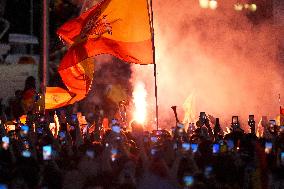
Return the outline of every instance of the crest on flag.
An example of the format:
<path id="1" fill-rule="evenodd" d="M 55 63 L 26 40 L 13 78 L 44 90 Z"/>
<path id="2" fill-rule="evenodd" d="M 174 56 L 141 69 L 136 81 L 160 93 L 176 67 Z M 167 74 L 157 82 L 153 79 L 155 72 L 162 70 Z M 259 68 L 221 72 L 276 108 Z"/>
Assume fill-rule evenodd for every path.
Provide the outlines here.
<path id="1" fill-rule="evenodd" d="M 99 37 L 100 36 L 106 33 L 110 34 L 111 36 L 112 32 L 112 29 L 111 24 L 107 19 L 107 15 L 103 15 L 102 18 L 99 18 L 100 14 L 100 11 L 97 12 L 96 11 L 92 17 L 93 18 L 88 19 L 87 23 L 84 25 L 80 34 L 81 38 L 84 38 L 90 35 L 95 35 Z"/>

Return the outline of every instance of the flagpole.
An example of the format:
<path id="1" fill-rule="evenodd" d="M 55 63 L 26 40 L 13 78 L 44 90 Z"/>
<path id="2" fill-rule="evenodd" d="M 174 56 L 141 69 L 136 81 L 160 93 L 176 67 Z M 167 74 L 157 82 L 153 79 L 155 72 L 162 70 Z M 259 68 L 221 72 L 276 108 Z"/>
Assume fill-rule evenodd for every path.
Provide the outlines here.
<path id="1" fill-rule="evenodd" d="M 154 76 L 155 92 L 155 99 L 156 115 L 156 128 L 158 131 L 159 127 L 158 110 L 158 99 L 157 82 L 157 67 L 155 59 L 155 51 L 154 34 L 154 28 L 153 19 L 153 15 L 152 0 L 149 0 L 147 3 L 148 9 L 150 16 L 149 14 L 150 20 L 151 37 L 152 43 L 153 58 L 154 70 Z"/>
<path id="2" fill-rule="evenodd" d="M 279 92 L 278 96 L 278 100 L 280 109 L 279 108 L 280 112 L 279 110 L 280 115 L 279 113 L 281 119 L 281 97 Z"/>
<path id="3" fill-rule="evenodd" d="M 45 92 L 47 84 L 47 73 L 48 55 L 49 51 L 48 49 L 49 29 L 48 27 L 49 23 L 48 11 L 49 7 L 49 0 L 43 0 L 43 66 L 42 64 L 43 77 L 42 81 L 43 87 L 42 92 L 45 97 Z"/>
<path id="4" fill-rule="evenodd" d="M 283 123 L 282 122 L 282 118 L 281 120 L 282 116 L 282 110 L 281 103 L 281 99 L 280 92 L 278 97 L 279 103 L 279 121 L 280 127 Z"/>

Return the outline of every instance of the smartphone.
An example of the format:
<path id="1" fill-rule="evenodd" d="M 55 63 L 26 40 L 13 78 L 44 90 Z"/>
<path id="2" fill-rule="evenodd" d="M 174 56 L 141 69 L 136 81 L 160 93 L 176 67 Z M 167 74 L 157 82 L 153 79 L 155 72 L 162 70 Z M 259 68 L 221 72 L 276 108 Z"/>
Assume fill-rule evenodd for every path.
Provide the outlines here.
<path id="1" fill-rule="evenodd" d="M 204 174 L 205 178 L 209 178 L 212 173 L 213 169 L 213 167 L 211 166 L 206 166 L 204 170 Z"/>
<path id="2" fill-rule="evenodd" d="M 276 121 L 274 120 L 269 120 L 270 127 L 271 126 L 275 126 L 276 125 Z"/>
<path id="3" fill-rule="evenodd" d="M 205 112 L 200 112 L 200 118 L 202 119 L 206 119 L 206 115 Z"/>
<path id="4" fill-rule="evenodd" d="M 50 160 L 52 156 L 52 146 L 50 145 L 45 145 L 47 146 L 43 146 L 43 160 Z"/>
<path id="5" fill-rule="evenodd" d="M 227 140 L 227 148 L 230 152 L 231 151 L 234 149 L 234 141 L 232 140 Z"/>
<path id="6" fill-rule="evenodd" d="M 177 126 L 179 129 L 183 129 L 184 128 L 184 124 L 181 123 L 177 123 Z"/>
<path id="7" fill-rule="evenodd" d="M 78 114 L 72 114 L 71 116 L 71 120 L 74 122 L 76 122 L 78 120 L 77 115 Z"/>
<path id="8" fill-rule="evenodd" d="M 280 152 L 280 161 L 283 166 L 284 164 L 284 151 Z"/>
<path id="9" fill-rule="evenodd" d="M 218 143 L 214 143 L 213 146 L 212 150 L 213 154 L 221 153 L 220 152 L 220 144 Z"/>
<path id="10" fill-rule="evenodd" d="M 149 142 L 149 138 L 146 136 L 145 135 L 143 139 L 144 143 L 148 143 Z"/>
<path id="11" fill-rule="evenodd" d="M 215 125 L 220 126 L 220 123 L 219 118 L 216 118 L 215 121 Z"/>
<path id="12" fill-rule="evenodd" d="M 152 156 L 156 155 L 158 151 L 156 148 L 152 148 L 150 152 Z"/>
<path id="13" fill-rule="evenodd" d="M 37 133 L 39 134 L 43 134 L 43 128 L 41 127 L 37 127 Z"/>
<path id="14" fill-rule="evenodd" d="M 9 137 L 5 136 L 3 136 L 2 139 L 2 145 L 3 149 L 7 150 L 9 148 L 9 144 L 10 142 Z"/>
<path id="15" fill-rule="evenodd" d="M 185 151 L 189 151 L 190 149 L 190 143 L 182 143 L 182 149 Z"/>
<path id="16" fill-rule="evenodd" d="M 23 143 L 24 149 L 29 149 L 30 145 L 28 141 L 24 140 Z"/>
<path id="17" fill-rule="evenodd" d="M 117 159 L 118 150 L 114 148 L 112 148 L 111 151 L 111 160 L 114 161 Z"/>
<path id="18" fill-rule="evenodd" d="M 156 130 L 154 131 L 155 135 L 159 136 L 162 135 L 162 130 Z"/>
<path id="19" fill-rule="evenodd" d="M 249 121 L 254 121 L 254 115 L 249 115 Z"/>
<path id="20" fill-rule="evenodd" d="M 75 128 L 75 127 L 71 125 L 70 126 L 69 128 L 71 131 L 76 129 Z"/>
<path id="21" fill-rule="evenodd" d="M 265 142 L 265 152 L 266 154 L 270 154 L 272 150 L 272 142 Z"/>
<path id="22" fill-rule="evenodd" d="M 151 142 L 156 143 L 158 142 L 158 138 L 156 136 L 152 136 L 151 138 Z"/>
<path id="23" fill-rule="evenodd" d="M 22 125 L 21 128 L 22 133 L 26 135 L 27 133 L 28 135 L 29 127 L 26 125 Z"/>
<path id="24" fill-rule="evenodd" d="M 60 142 L 61 141 L 63 141 L 63 143 L 65 143 L 66 133 L 65 131 L 60 131 L 58 134 Z"/>
<path id="25" fill-rule="evenodd" d="M 39 123 L 41 123 L 45 122 L 45 118 L 44 115 L 41 115 L 39 119 Z"/>
<path id="26" fill-rule="evenodd" d="M 112 131 L 116 133 L 120 133 L 121 129 L 120 126 L 116 125 L 113 125 L 112 127 Z"/>
<path id="27" fill-rule="evenodd" d="M 118 123 L 118 120 L 116 119 L 112 119 L 111 122 L 112 125 L 114 125 Z"/>
<path id="28" fill-rule="evenodd" d="M 191 146 L 191 149 L 193 153 L 197 152 L 198 148 L 198 144 L 194 143 L 193 143 L 189 146 Z"/>
<path id="29" fill-rule="evenodd" d="M 193 184 L 194 180 L 193 176 L 189 175 L 185 175 L 183 178 L 183 182 L 185 186 L 191 186 Z"/>
<path id="30" fill-rule="evenodd" d="M 29 150 L 26 150 L 22 151 L 22 156 L 26 158 L 32 157 L 31 156 L 31 152 Z"/>
<path id="31" fill-rule="evenodd" d="M 59 139 L 65 139 L 66 135 L 66 132 L 65 131 L 61 131 L 58 133 Z"/>
<path id="32" fill-rule="evenodd" d="M 95 152 L 93 151 L 95 150 L 87 150 L 86 152 L 86 156 L 92 159 L 94 159 Z"/>
<path id="33" fill-rule="evenodd" d="M 0 183 L 0 189 L 8 189 L 8 186 L 5 184 Z"/>
<path id="34" fill-rule="evenodd" d="M 238 116 L 232 116 L 232 122 L 233 124 L 237 124 L 238 122 Z"/>
<path id="35" fill-rule="evenodd" d="M 9 137 L 5 136 L 2 137 L 2 142 L 4 143 L 8 143 L 9 145 Z"/>
<path id="36" fill-rule="evenodd" d="M 184 130 L 183 128 L 179 128 L 178 131 L 179 134 L 181 134 L 185 131 Z"/>

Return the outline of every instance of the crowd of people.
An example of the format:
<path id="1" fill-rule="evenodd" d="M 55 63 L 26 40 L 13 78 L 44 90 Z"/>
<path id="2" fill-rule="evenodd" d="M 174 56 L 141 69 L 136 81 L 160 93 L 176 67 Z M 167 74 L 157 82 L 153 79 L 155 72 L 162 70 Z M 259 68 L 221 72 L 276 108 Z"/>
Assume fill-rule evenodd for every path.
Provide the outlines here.
<path id="1" fill-rule="evenodd" d="M 284 126 L 278 126 L 274 120 L 269 121 L 264 119 L 261 121 L 262 133 L 256 135 L 256 124 L 253 115 L 249 116 L 248 125 L 251 129 L 250 134 L 243 131 L 237 116 L 232 117 L 231 129 L 230 133 L 224 133 L 218 119 L 201 112 L 198 121 L 187 125 L 178 122 L 170 130 L 164 129 L 145 131 L 146 126 L 133 121 L 130 125 L 118 117 L 106 121 L 106 115 L 98 108 L 94 114 L 93 118 L 82 119 L 83 115 L 74 109 L 65 108 L 43 113 L 42 109 L 35 108 L 34 102 L 38 101 L 34 86 L 34 81 L 31 77 L 27 83 L 25 89 L 16 103 L 9 105 L 18 107 L 11 110 L 1 111 L 0 133 L 1 137 L 0 156 L 0 188 L 27 188 L 31 189 L 44 188 L 56 189 L 61 188 L 71 188 L 78 189 L 82 188 L 113 189 L 119 188 L 128 189 L 134 188 L 143 189 L 176 188 L 219 189 L 249 189 L 284 188 Z M 23 106 L 18 106 L 24 100 Z M 22 114 L 27 114 L 23 118 Z"/>

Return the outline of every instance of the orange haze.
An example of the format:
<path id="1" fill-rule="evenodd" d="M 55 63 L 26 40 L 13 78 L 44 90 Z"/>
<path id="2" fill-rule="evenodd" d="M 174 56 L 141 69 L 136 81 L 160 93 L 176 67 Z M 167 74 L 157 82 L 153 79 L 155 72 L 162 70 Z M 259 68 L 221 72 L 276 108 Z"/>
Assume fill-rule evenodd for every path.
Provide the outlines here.
<path id="1" fill-rule="evenodd" d="M 254 114 L 258 123 L 262 115 L 267 115 L 269 119 L 273 119 L 279 112 L 278 93 L 283 94 L 284 103 L 283 76 L 283 68 L 277 58 L 280 33 L 267 19 L 256 25 L 247 19 L 246 12 L 235 12 L 233 6 L 236 1 L 230 0 L 220 1 L 216 10 L 203 9 L 199 8 L 198 0 L 154 0 L 154 16 L 156 59 L 158 74 L 158 94 L 160 127 L 170 127 L 174 125 L 174 115 L 170 107 L 174 105 L 178 106 L 178 112 L 179 120 L 183 119 L 182 105 L 188 96 L 194 91 L 196 105 L 195 110 L 197 118 L 200 111 L 219 117 L 224 128 L 230 121 L 232 115 L 239 115 L 241 121 L 245 123 L 249 114 Z M 149 112 L 154 111 L 154 96 L 153 65 L 143 66 L 133 66 L 133 81 L 143 81 L 147 87 L 149 106 L 153 108 Z"/>

